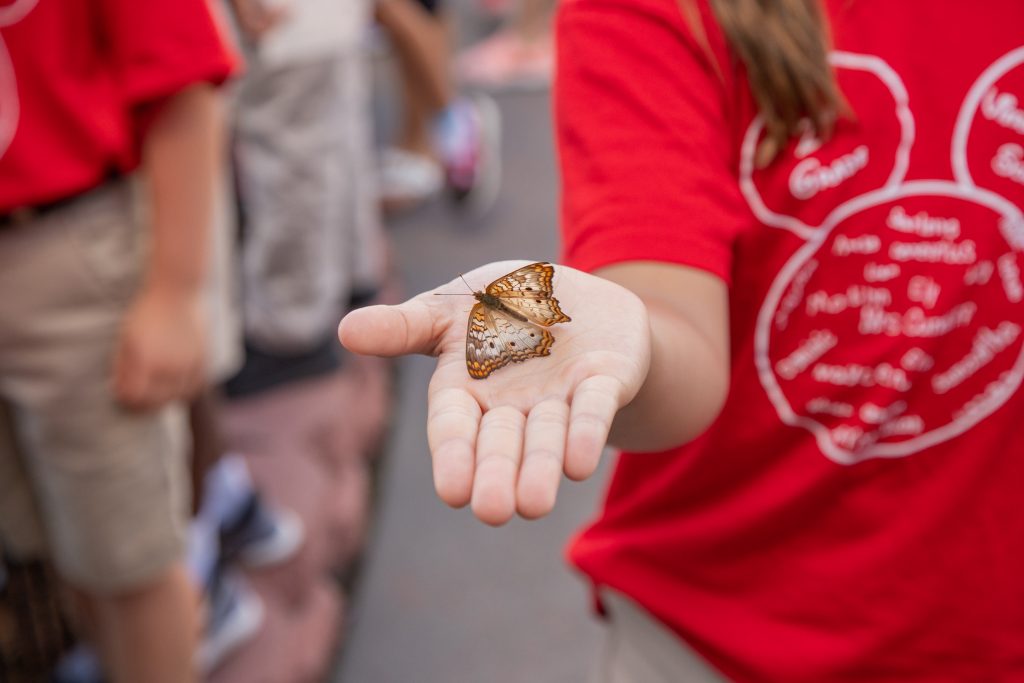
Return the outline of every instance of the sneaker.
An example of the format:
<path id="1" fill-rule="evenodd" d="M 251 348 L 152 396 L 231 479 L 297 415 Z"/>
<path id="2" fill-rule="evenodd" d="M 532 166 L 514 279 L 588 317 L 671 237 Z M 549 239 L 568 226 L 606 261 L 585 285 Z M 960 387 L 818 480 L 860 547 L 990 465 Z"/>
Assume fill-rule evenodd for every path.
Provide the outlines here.
<path id="1" fill-rule="evenodd" d="M 203 675 L 212 672 L 242 645 L 252 639 L 258 632 L 264 620 L 264 604 L 240 573 L 222 567 L 215 574 L 207 592 L 207 618 L 202 640 L 197 652 L 197 664 Z"/>
<path id="2" fill-rule="evenodd" d="M 454 101 L 439 117 L 435 130 L 435 145 L 445 171 L 446 181 L 452 197 L 457 204 L 468 206 L 478 213 L 484 213 L 492 206 L 498 195 L 501 181 L 501 123 L 500 110 L 492 98 L 481 93 L 470 97 L 461 97 Z"/>
<path id="3" fill-rule="evenodd" d="M 304 526 L 297 514 L 290 510 L 268 506 L 257 493 L 253 492 L 237 517 L 220 528 L 220 555 L 227 562 L 237 561 L 249 567 L 263 567 L 285 562 L 297 553 L 304 540 Z"/>
<path id="4" fill-rule="evenodd" d="M 504 29 L 463 51 L 456 60 L 456 73 L 462 83 L 494 91 L 515 90 L 540 90 L 549 87 L 554 69 L 554 51 L 553 38 L 549 35 L 535 41 L 526 41 L 513 29 Z"/>
<path id="5" fill-rule="evenodd" d="M 381 155 L 378 177 L 378 188 L 381 205 L 388 211 L 393 211 L 413 208 L 423 203 L 440 193 L 444 186 L 444 174 L 440 164 L 430 157 L 395 147 L 384 149 Z"/>
<path id="6" fill-rule="evenodd" d="M 50 683 L 105 683 L 105 678 L 96 652 L 86 644 L 78 644 L 61 657 L 50 676 Z"/>

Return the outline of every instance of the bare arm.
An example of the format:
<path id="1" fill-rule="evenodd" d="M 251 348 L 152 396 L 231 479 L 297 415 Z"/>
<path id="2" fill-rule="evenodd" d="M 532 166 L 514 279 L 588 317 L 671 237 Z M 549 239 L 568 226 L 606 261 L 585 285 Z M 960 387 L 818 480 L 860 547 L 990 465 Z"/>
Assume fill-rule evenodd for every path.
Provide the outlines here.
<path id="1" fill-rule="evenodd" d="M 179 93 L 166 103 L 146 137 L 143 148 L 143 164 L 149 181 L 152 237 L 152 253 L 147 275 L 147 286 L 194 292 L 201 286 L 206 273 L 209 226 L 212 216 L 213 193 L 221 164 L 223 118 L 219 95 L 212 85 L 197 84 Z"/>
<path id="2" fill-rule="evenodd" d="M 689 267 L 653 262 L 631 262 L 606 267 L 595 274 L 623 286 L 639 296 L 646 306 L 650 323 L 650 367 L 642 387 L 634 399 L 617 414 L 610 435 L 610 443 L 627 450 L 642 451 L 663 450 L 690 441 L 704 431 L 717 416 L 726 397 L 729 381 L 728 293 L 725 283 L 715 276 Z"/>
<path id="3" fill-rule="evenodd" d="M 143 142 L 143 165 L 148 182 L 149 225 L 151 232 L 151 251 L 143 284 L 124 320 L 114 367 L 115 393 L 124 404 L 135 409 L 153 409 L 169 401 L 191 396 L 203 382 L 205 342 L 200 299 L 208 261 L 208 247 L 214 188 L 221 163 L 222 125 L 219 96 L 212 86 L 199 84 L 180 92 L 164 104 Z"/>

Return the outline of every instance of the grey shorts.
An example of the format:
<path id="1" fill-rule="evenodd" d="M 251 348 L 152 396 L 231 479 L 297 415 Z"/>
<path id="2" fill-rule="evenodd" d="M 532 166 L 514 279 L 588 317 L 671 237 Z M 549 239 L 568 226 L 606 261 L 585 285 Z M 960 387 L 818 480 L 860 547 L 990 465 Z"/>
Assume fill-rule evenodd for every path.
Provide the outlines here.
<path id="1" fill-rule="evenodd" d="M 601 592 L 601 600 L 608 615 L 606 639 L 592 678 L 593 683 L 726 683 L 727 679 L 717 671 L 673 632 L 647 611 L 625 595 L 612 589 L 604 588 Z"/>
<path id="2" fill-rule="evenodd" d="M 136 218 L 131 182 L 117 180 L 26 224 L 0 230 L 0 407 L 0 542 L 5 552 L 20 558 L 50 555 L 63 578 L 83 589 L 103 593 L 128 590 L 158 577 L 183 557 L 189 498 L 183 410 L 178 405 L 147 414 L 129 413 L 115 403 L 109 376 L 120 323 L 141 279 L 145 255 L 145 232 Z"/>

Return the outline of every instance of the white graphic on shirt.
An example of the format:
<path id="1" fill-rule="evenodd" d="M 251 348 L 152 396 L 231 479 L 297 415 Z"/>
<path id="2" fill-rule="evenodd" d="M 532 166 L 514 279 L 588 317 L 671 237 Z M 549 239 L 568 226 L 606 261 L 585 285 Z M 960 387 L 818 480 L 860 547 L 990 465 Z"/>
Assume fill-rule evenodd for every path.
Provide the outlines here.
<path id="1" fill-rule="evenodd" d="M 1024 185 L 1024 147 L 1014 143 L 1005 143 L 999 147 L 997 153 L 992 159 L 991 166 L 996 175 Z"/>
<path id="2" fill-rule="evenodd" d="M 17 91 L 17 85 L 12 60 L 0 32 L 0 159 L 4 155 L 14 137 L 20 114 L 20 104 Z M 38 0 L 15 0 L 10 4 L 0 9 L 0 28 L 12 26 L 24 18 L 36 5 Z"/>
<path id="3" fill-rule="evenodd" d="M 865 144 L 858 144 L 838 154 L 832 151 L 837 147 L 836 141 L 825 147 L 814 136 L 806 122 L 793 154 L 795 160 L 787 174 L 787 192 L 793 205 L 817 196 L 826 197 L 831 191 L 842 192 L 851 198 L 878 188 L 896 189 L 905 177 L 915 133 L 915 127 L 906 88 L 897 73 L 882 60 L 874 56 L 844 52 L 833 52 L 828 59 L 835 68 L 841 86 L 852 79 L 875 83 L 876 92 L 867 91 L 872 98 L 888 97 L 892 101 L 894 114 L 883 120 L 861 121 L 861 125 L 876 132 L 881 128 L 891 129 L 897 139 L 889 150 L 873 150 Z M 769 205 L 770 197 L 783 197 L 785 193 L 762 191 L 754 162 L 756 146 L 763 132 L 763 118 L 757 117 L 748 128 L 742 142 L 740 166 L 740 189 L 757 218 L 766 225 L 786 229 L 808 240 L 826 220 L 828 215 L 809 215 L 805 206 L 799 218 L 784 201 L 782 206 Z M 864 109 L 872 113 L 885 111 L 874 102 Z M 844 92 L 860 92 L 864 90 L 863 81 L 860 88 L 844 88 Z M 842 206 L 842 202 L 829 198 L 832 207 Z"/>
<path id="4" fill-rule="evenodd" d="M 816 135 L 812 125 L 808 119 L 802 119 L 799 125 L 800 133 L 800 137 L 794 151 L 794 156 L 798 159 L 803 159 L 809 155 L 815 153 L 820 149 L 823 143 Z"/>
<path id="5" fill-rule="evenodd" d="M 987 190 L 962 186 L 949 181 L 913 181 L 892 191 L 886 188 L 863 195 L 838 208 L 781 270 L 761 307 L 755 337 L 755 360 L 762 385 L 782 421 L 811 431 L 824 455 L 838 463 L 851 464 L 868 458 L 906 456 L 962 433 L 996 410 L 1018 388 L 1024 376 L 1024 338 L 1018 321 L 1024 320 L 1024 286 L 1021 282 L 1022 253 L 999 226 L 1024 221 L 1019 207 Z M 884 340 L 890 360 L 863 362 L 858 343 Z M 820 266 L 825 259 L 846 261 L 840 270 Z M 1003 246 L 996 247 L 990 235 L 1003 236 Z M 862 281 L 850 281 L 850 272 L 862 274 Z"/>
<path id="6" fill-rule="evenodd" d="M 991 86 L 984 94 L 981 101 L 981 112 L 986 119 L 995 121 L 1005 127 L 1024 135 L 1024 110 L 1018 104 L 1018 97 L 1011 93 L 1001 93 L 995 86 Z"/>
<path id="7" fill-rule="evenodd" d="M 1024 81 L 1024 45 L 1009 52 L 986 69 L 969 90 L 957 117 L 952 142 L 952 161 L 954 177 L 958 183 L 967 186 L 981 186 L 998 192 L 1004 190 L 995 183 L 989 182 L 986 169 L 978 168 L 978 161 L 983 158 L 990 158 L 989 168 L 996 175 L 1024 186 L 1024 173 L 1022 166 L 1024 135 L 1024 110 L 1021 103 L 1024 97 L 1020 90 L 1010 90 L 1004 83 L 1013 79 L 1018 89 Z M 993 155 L 982 151 L 971 154 L 968 149 L 972 144 L 984 145 L 986 141 L 975 139 L 975 132 L 988 133 L 990 139 L 1004 139 Z M 988 131 L 976 131 L 978 127 L 988 128 Z"/>
<path id="8" fill-rule="evenodd" d="M 850 153 L 838 157 L 828 165 L 823 165 L 819 159 L 812 157 L 803 160 L 794 168 L 789 178 L 789 190 L 796 199 L 809 199 L 823 190 L 837 187 L 851 178 L 867 166 L 870 154 L 867 145 L 860 145 Z"/>
<path id="9" fill-rule="evenodd" d="M 1007 188 L 1024 187 L 1024 66 L 1024 46 L 1007 54 L 985 70 L 968 92 L 956 122 L 951 149 L 953 180 L 905 180 L 915 134 L 907 93 L 897 74 L 879 58 L 840 52 L 832 58 L 841 80 L 845 69 L 875 74 L 891 94 L 899 135 L 889 134 L 890 148 L 850 135 L 836 143 L 821 144 L 807 128 L 780 160 L 764 171 L 754 168 L 755 151 L 764 131 L 759 118 L 749 126 L 741 147 L 740 186 L 756 217 L 769 226 L 786 229 L 805 241 L 777 274 L 759 311 L 754 340 L 754 360 L 762 386 L 782 422 L 810 432 L 824 455 L 837 463 L 850 465 L 867 459 L 907 456 L 960 435 L 991 415 L 1017 391 L 1024 379 L 1024 222 L 1019 193 L 1008 199 Z"/>

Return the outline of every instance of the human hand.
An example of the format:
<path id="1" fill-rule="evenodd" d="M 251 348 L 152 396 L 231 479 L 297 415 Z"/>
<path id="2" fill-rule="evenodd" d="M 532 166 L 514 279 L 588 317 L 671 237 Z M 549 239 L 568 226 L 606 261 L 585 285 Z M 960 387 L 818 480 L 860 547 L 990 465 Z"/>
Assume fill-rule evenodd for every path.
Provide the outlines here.
<path id="1" fill-rule="evenodd" d="M 247 36 L 254 40 L 258 40 L 267 32 L 279 24 L 288 14 L 287 8 L 277 3 L 268 2 L 268 0 L 231 0 L 237 18 L 240 26 Z"/>
<path id="2" fill-rule="evenodd" d="M 204 380 L 205 334 L 200 295 L 194 292 L 147 286 L 139 292 L 123 320 L 113 366 L 113 379 L 115 398 L 126 407 L 135 410 L 154 410 L 171 401 L 192 398 L 201 388 Z"/>
<path id="3" fill-rule="evenodd" d="M 565 266 L 555 266 L 554 295 L 573 321 L 548 328 L 555 338 L 550 355 L 504 366 L 483 380 L 470 378 L 466 366 L 466 335 L 469 310 L 475 302 L 468 297 L 432 296 L 466 292 L 460 278 L 397 306 L 373 306 L 349 312 L 338 328 L 342 344 L 352 352 L 384 356 L 423 353 L 439 357 L 428 391 L 428 442 L 432 456 L 435 487 L 440 498 L 455 508 L 470 503 L 475 516 L 491 525 L 506 523 L 516 511 L 525 518 L 541 517 L 552 510 L 562 473 L 578 481 L 594 473 L 615 413 L 635 396 L 646 378 L 650 360 L 650 331 L 645 305 L 632 292 L 614 283 Z M 464 275 L 466 280 L 477 290 L 527 262 L 494 262 Z"/>

